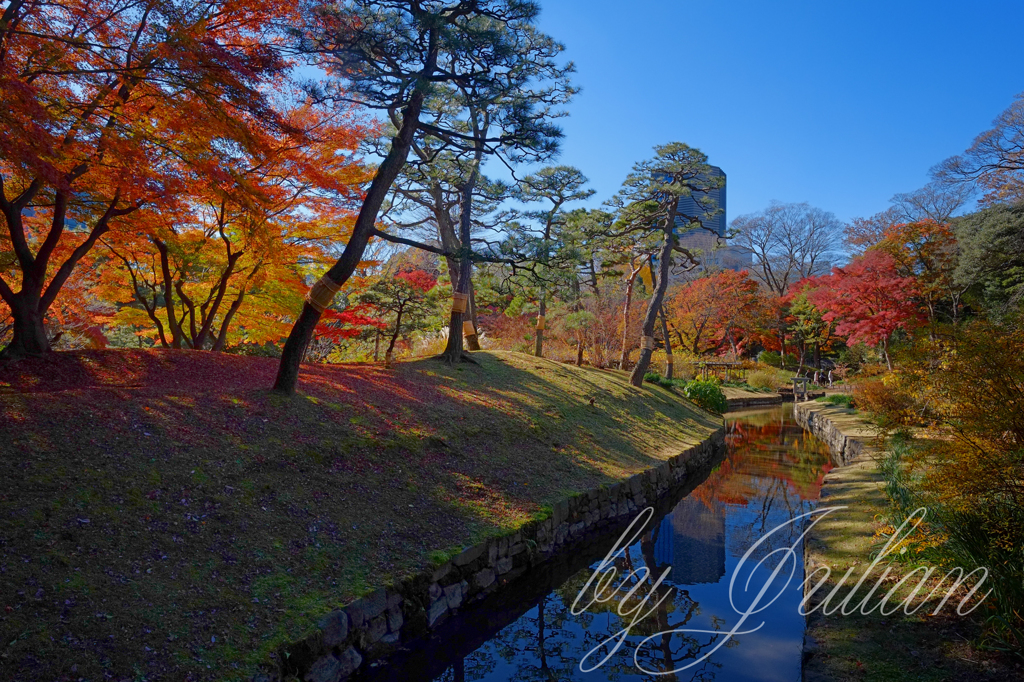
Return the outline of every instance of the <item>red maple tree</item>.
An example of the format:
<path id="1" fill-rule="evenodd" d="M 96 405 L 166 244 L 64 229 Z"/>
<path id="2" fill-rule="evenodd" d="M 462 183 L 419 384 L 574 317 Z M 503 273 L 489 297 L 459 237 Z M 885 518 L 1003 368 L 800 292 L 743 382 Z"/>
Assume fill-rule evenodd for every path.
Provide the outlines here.
<path id="1" fill-rule="evenodd" d="M 800 286 L 808 291 L 808 299 L 823 312 L 823 320 L 836 323 L 836 333 L 850 344 L 861 342 L 881 350 L 888 367 L 892 368 L 888 347 L 893 333 L 899 329 L 909 330 L 921 323 L 922 318 L 918 302 L 919 288 L 915 277 L 900 276 L 895 260 L 889 254 L 878 250 L 869 250 L 864 255 L 856 257 L 845 267 L 834 267 L 831 274 L 805 280 Z"/>

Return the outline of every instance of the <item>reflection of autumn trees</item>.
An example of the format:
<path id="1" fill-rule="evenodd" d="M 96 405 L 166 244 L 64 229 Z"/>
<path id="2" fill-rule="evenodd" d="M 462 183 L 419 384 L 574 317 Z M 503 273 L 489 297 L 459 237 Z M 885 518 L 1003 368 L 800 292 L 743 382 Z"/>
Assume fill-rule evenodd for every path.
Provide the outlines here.
<path id="1" fill-rule="evenodd" d="M 727 424 L 727 439 L 729 451 L 723 463 L 693 495 L 711 509 L 716 502 L 743 506 L 748 513 L 742 523 L 729 524 L 728 547 L 731 554 L 741 556 L 757 541 L 777 526 L 796 516 L 810 511 L 816 503 L 825 473 L 831 468 L 827 446 L 778 413 L 767 413 L 760 419 L 747 416 L 742 420 L 730 420 Z M 794 524 L 774 535 L 760 547 L 756 558 L 795 541 L 802 529 Z"/>
<path id="2" fill-rule="evenodd" d="M 520 682 L 544 682 L 579 679 L 581 658 L 631 622 L 633 609 L 654 610 L 632 627 L 624 644 L 590 677 L 612 681 L 648 678 L 635 666 L 634 655 L 644 670 L 661 671 L 665 681 L 713 680 L 722 664 L 725 649 L 743 645 L 741 639 L 731 639 L 711 657 L 679 673 L 669 673 L 701 658 L 719 643 L 719 635 L 670 632 L 678 629 L 728 630 L 735 613 L 704 613 L 685 585 L 672 584 L 673 573 L 655 591 L 650 588 L 670 565 L 659 561 L 655 551 L 660 536 L 679 531 L 687 519 L 672 516 L 673 522 L 652 521 L 639 543 L 628 548 L 613 562 L 617 573 L 611 587 L 619 589 L 609 601 L 591 604 L 583 614 L 574 617 L 569 608 L 592 574 L 592 568 L 575 574 L 482 647 L 452 666 L 440 679 L 449 682 L 503 678 Z M 727 552 L 737 558 L 776 527 L 814 508 L 824 474 L 830 468 L 827 447 L 775 411 L 727 422 L 729 452 L 718 468 L 691 495 L 699 509 L 701 503 L 725 517 Z M 793 546 L 802 528 L 786 526 L 758 547 L 754 561 L 783 546 Z M 608 654 L 606 648 L 587 658 L 591 666 Z M 688 525 L 681 531 L 698 539 L 703 536 Z M 637 646 L 648 637 L 653 637 L 641 649 Z M 659 604 L 668 591 L 672 593 Z"/>

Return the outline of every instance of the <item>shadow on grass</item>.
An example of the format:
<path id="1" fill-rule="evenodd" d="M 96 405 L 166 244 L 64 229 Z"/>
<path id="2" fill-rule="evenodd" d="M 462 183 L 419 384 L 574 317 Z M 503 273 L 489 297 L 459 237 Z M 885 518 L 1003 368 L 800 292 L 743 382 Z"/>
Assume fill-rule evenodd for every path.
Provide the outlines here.
<path id="1" fill-rule="evenodd" d="M 86 351 L 18 362 L 0 375 L 0 408 L 3 420 L 0 547 L 5 612 L 0 617 L 4 663 L 22 679 L 98 678 L 107 675 L 173 679 L 242 679 L 283 639 L 298 639 L 325 612 L 375 586 L 418 570 L 432 551 L 456 548 L 523 523 L 566 494 L 608 483 L 654 465 L 704 438 L 721 423 L 660 388 L 633 389 L 618 373 L 576 368 L 513 353 L 476 353 L 480 365 L 447 366 L 430 360 L 398 364 L 392 372 L 371 366 L 302 366 L 300 395 L 287 399 L 269 392 L 277 361 L 189 351 Z"/>

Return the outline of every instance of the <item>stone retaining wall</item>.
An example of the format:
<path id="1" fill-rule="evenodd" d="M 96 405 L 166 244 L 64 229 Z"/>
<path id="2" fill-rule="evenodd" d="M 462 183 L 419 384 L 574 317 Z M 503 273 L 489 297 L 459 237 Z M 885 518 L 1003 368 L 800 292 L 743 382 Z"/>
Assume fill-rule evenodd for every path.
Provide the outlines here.
<path id="1" fill-rule="evenodd" d="M 752 398 L 735 398 L 727 399 L 728 407 L 729 411 L 755 407 L 759 407 L 779 405 L 783 403 L 782 395 L 774 394 L 768 396 Z"/>
<path id="2" fill-rule="evenodd" d="M 814 407 L 821 408 L 821 404 L 813 403 L 795 403 L 794 408 L 794 419 L 803 428 L 809 431 L 816 437 L 829 445 L 834 464 L 838 466 L 844 466 L 848 464 L 864 452 L 865 446 L 864 440 L 844 433 L 831 421 L 821 415 Z"/>
<path id="3" fill-rule="evenodd" d="M 524 525 L 518 532 L 470 546 L 441 566 L 388 588 L 382 588 L 322 618 L 316 633 L 277 652 L 278 669 L 254 677 L 252 682 L 278 682 L 289 678 L 313 682 L 341 682 L 369 660 L 386 655 L 400 643 L 427 636 L 463 606 L 479 601 L 582 538 L 628 519 L 683 483 L 691 473 L 699 470 L 725 449 L 724 429 L 719 429 L 703 442 L 623 482 L 585 492 L 555 504 L 551 517 Z"/>

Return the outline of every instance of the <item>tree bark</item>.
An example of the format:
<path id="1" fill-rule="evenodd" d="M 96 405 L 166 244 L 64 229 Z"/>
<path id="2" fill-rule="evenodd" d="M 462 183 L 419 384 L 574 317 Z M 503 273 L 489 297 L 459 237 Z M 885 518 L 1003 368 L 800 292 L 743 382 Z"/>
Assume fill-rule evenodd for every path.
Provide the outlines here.
<path id="1" fill-rule="evenodd" d="M 545 224 L 543 236 L 544 251 L 542 255 L 544 265 L 546 265 L 549 259 L 549 245 L 552 219 L 549 217 Z M 536 328 L 535 357 L 543 357 L 544 328 Z M 545 318 L 546 310 L 546 287 L 542 281 L 540 288 L 539 305 L 539 318 Z"/>
<path id="2" fill-rule="evenodd" d="M 430 85 L 427 78 L 433 73 L 437 55 L 433 52 L 403 112 L 402 126 L 395 138 L 387 155 L 378 168 L 365 197 L 350 238 L 341 256 L 325 276 L 339 286 L 348 280 L 360 262 L 374 230 L 379 211 L 391 187 L 405 163 L 412 145 L 426 93 Z M 285 343 L 273 390 L 288 395 L 295 393 L 300 364 L 322 313 L 306 302 Z"/>
<path id="3" fill-rule="evenodd" d="M 44 288 L 51 258 L 64 231 L 68 197 L 64 192 L 56 191 L 50 230 L 34 256 L 25 234 L 22 213 L 42 188 L 42 181 L 37 179 L 14 200 L 9 201 L 4 194 L 2 179 L 0 175 L 0 210 L 3 214 L 22 276 L 21 289 L 16 295 L 0 275 L 0 296 L 11 308 L 13 320 L 12 340 L 0 353 L 0 358 L 12 359 L 29 355 L 39 355 L 50 351 L 50 342 L 46 335 L 44 322 L 46 313 L 79 261 L 109 229 L 109 220 L 129 213 L 136 208 L 117 209 L 121 193 L 116 194 L 85 240 L 76 247 L 60 266 Z"/>
<path id="4" fill-rule="evenodd" d="M 619 361 L 619 370 L 625 370 L 629 361 L 629 344 L 628 340 L 629 324 L 629 317 L 635 281 L 641 270 L 642 266 L 632 270 L 632 264 L 630 264 L 631 270 L 630 275 L 627 281 L 626 299 L 623 311 L 623 329 L 621 349 L 621 353 Z"/>
<path id="5" fill-rule="evenodd" d="M 672 347 L 664 306 L 662 305 L 659 309 L 666 356 L 665 378 L 671 380 L 674 372 L 673 364 L 674 360 L 672 351 Z"/>
<path id="6" fill-rule="evenodd" d="M 50 343 L 46 333 L 44 321 L 44 314 L 39 311 L 37 306 L 33 306 L 30 301 L 18 298 L 15 305 L 10 306 L 13 318 L 13 334 L 9 344 L 0 355 L 0 358 L 13 358 L 38 355 L 44 354 L 50 350 Z"/>
<path id="7" fill-rule="evenodd" d="M 660 255 L 658 281 L 645 316 L 642 331 L 643 336 L 653 336 L 654 327 L 658 312 L 661 307 L 667 287 L 671 262 L 671 256 L 675 241 L 672 230 L 674 220 L 669 220 L 665 233 L 664 243 Z M 652 350 L 648 348 L 641 348 L 640 354 L 631 374 L 630 383 L 637 387 L 642 386 L 644 376 L 649 366 L 652 355 Z"/>
<path id="8" fill-rule="evenodd" d="M 459 275 L 457 287 L 453 284 L 453 292 L 470 294 L 471 288 L 472 262 L 470 258 L 473 196 L 478 179 L 483 156 L 483 146 L 480 140 L 481 129 L 486 130 L 488 123 L 480 125 L 475 115 L 471 115 L 474 131 L 476 137 L 473 166 L 469 176 L 461 189 L 461 200 L 459 236 L 462 246 L 462 256 L 459 260 Z M 463 359 L 463 330 L 464 313 L 453 311 L 450 316 L 448 341 L 445 349 L 438 358 L 450 364 L 456 364 Z"/>
<path id="9" fill-rule="evenodd" d="M 475 297 L 475 290 L 470 276 L 469 287 L 469 313 L 471 322 L 475 333 L 471 335 L 466 335 L 466 342 L 468 350 L 473 351 L 477 351 L 482 350 L 479 341 L 479 335 L 477 331 L 477 311 Z"/>
<path id="10" fill-rule="evenodd" d="M 535 357 L 543 357 L 543 351 L 544 329 L 538 328 L 536 329 L 535 352 Z M 546 323 L 546 295 L 542 288 L 542 292 L 539 301 L 538 316 L 538 320 L 545 319 L 545 325 Z"/>

